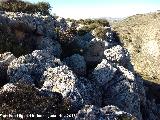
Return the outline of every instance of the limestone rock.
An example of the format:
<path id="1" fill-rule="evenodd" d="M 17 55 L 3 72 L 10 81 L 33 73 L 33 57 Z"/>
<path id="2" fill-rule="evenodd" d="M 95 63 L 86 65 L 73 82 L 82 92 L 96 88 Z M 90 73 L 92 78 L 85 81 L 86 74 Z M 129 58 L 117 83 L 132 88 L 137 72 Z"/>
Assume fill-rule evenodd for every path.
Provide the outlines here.
<path id="1" fill-rule="evenodd" d="M 75 54 L 71 56 L 64 59 L 64 63 L 68 64 L 66 65 L 68 66 L 72 69 L 75 74 L 76 72 L 76 75 L 83 76 L 86 74 L 86 63 L 83 56 L 82 56 L 78 54 Z"/>
<path id="2" fill-rule="evenodd" d="M 123 120 L 123 119 L 132 120 L 136 120 L 135 117 L 134 117 L 130 114 L 126 112 L 122 111 L 118 108 L 114 106 L 105 106 L 104 108 L 100 108 L 92 105 L 86 105 L 84 108 L 79 111 L 76 115 L 75 120 L 118 120 L 122 119 Z"/>
<path id="3" fill-rule="evenodd" d="M 71 93 L 70 94 L 68 97 L 71 101 L 71 110 L 74 110 L 76 112 L 80 109 L 85 105 L 92 105 L 101 106 L 102 100 L 102 90 L 99 85 L 96 84 L 96 82 L 88 80 L 88 79 L 81 77 L 76 81 L 74 88 L 74 91 Z M 79 100 L 77 99 L 78 97 L 79 99 Z"/>
<path id="4" fill-rule="evenodd" d="M 3 54 L 0 54 L 0 86 L 1 86 L 6 83 L 7 83 L 8 79 L 7 81 L 7 70 L 10 63 L 11 62 L 15 59 L 17 58 L 12 54 L 10 53 L 12 52 L 7 52 Z"/>
<path id="5" fill-rule="evenodd" d="M 60 17 L 56 20 L 59 22 L 58 25 L 61 29 L 62 31 L 66 31 L 68 27 L 68 25 L 65 19 L 61 17 Z"/>
<path id="6" fill-rule="evenodd" d="M 104 88 L 104 100 L 103 98 L 104 105 L 114 105 L 118 107 L 122 110 L 127 112 L 133 115 L 138 119 L 141 120 L 142 118 L 140 108 L 140 97 L 138 93 L 137 93 L 135 89 L 137 83 L 136 82 L 134 74 L 126 69 L 122 66 L 117 66 L 117 70 L 115 74 L 116 74 L 112 80 L 108 82 Z"/>
<path id="7" fill-rule="evenodd" d="M 101 86 L 103 86 L 111 80 L 112 80 L 112 79 L 114 76 L 117 70 L 117 69 L 110 64 L 106 59 L 103 59 L 101 63 L 97 65 L 97 66 L 92 73 L 92 76 L 95 81 Z"/>
<path id="8" fill-rule="evenodd" d="M 43 49 L 47 50 L 50 54 L 56 56 L 56 57 L 60 57 L 60 56 L 62 52 L 61 45 L 56 41 L 50 38 L 46 37 L 40 37 L 37 41 L 37 48 L 43 50 Z"/>
<path id="9" fill-rule="evenodd" d="M 7 72 L 10 79 L 11 80 L 9 81 L 14 83 L 19 81 L 22 82 L 23 80 L 28 83 L 35 84 L 39 86 L 40 79 L 44 71 L 49 67 L 54 67 L 58 66 L 62 64 L 59 59 L 58 59 L 51 55 L 50 54 L 47 50 L 36 50 L 31 53 L 33 54 L 28 54 L 24 56 L 20 56 L 19 58 L 13 60 L 10 64 Z"/>
<path id="10" fill-rule="evenodd" d="M 44 83 L 42 89 L 44 89 L 55 92 L 58 92 L 62 94 L 64 98 L 66 98 L 70 100 L 70 109 L 75 112 L 82 108 L 85 104 L 90 104 L 101 105 L 101 95 L 100 88 L 95 84 L 84 78 L 80 78 L 78 79 L 68 67 L 64 65 L 65 66 L 62 66 L 54 68 L 48 68 L 48 70 L 44 72 L 44 74 L 42 80 Z"/>
<path id="11" fill-rule="evenodd" d="M 3 12 L 5 13 L 0 13 L 0 16 L 2 16 L 3 20 L 1 18 L 0 21 L 3 23 L 11 24 L 12 25 L 16 25 L 16 23 L 22 23 L 26 25 L 29 29 L 27 30 L 31 30 L 27 32 L 33 32 L 37 34 L 37 35 L 41 35 L 46 36 L 51 38 L 55 37 L 55 34 L 54 29 L 57 27 L 58 21 L 56 21 L 54 17 L 50 16 L 45 16 L 35 13 L 37 14 L 32 14 L 31 16 L 31 14 L 16 12 Z M 7 20 L 4 18 L 8 18 Z"/>
<path id="12" fill-rule="evenodd" d="M 106 49 L 104 52 L 105 57 L 107 60 L 112 62 L 113 63 L 117 63 L 123 66 L 128 66 L 125 64 L 129 63 L 130 64 L 129 62 L 130 58 L 129 59 L 129 54 L 126 49 L 122 48 L 120 45 L 116 45 L 118 46 L 115 46 L 109 49 Z"/>
<path id="13" fill-rule="evenodd" d="M 60 66 L 53 68 L 51 68 L 51 67 L 47 69 L 44 73 L 41 81 L 44 81 L 43 88 L 48 90 L 61 93 L 64 97 L 68 95 L 67 94 L 73 91 L 74 85 L 77 79 L 77 78 L 73 73 L 67 66 L 63 65 L 64 66 Z"/>
<path id="14" fill-rule="evenodd" d="M 84 59 L 85 57 L 86 62 L 91 63 L 96 63 L 101 62 L 101 61 L 104 57 L 105 44 L 106 43 L 102 41 L 97 39 L 92 39 L 88 46 L 85 50 L 84 55 Z"/>

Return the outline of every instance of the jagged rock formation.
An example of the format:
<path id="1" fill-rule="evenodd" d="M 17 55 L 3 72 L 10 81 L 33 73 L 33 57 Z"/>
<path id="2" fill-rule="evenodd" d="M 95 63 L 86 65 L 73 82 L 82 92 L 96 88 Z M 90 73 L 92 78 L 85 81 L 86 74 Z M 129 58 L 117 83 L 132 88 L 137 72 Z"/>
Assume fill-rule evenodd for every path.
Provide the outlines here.
<path id="1" fill-rule="evenodd" d="M 8 24 L 12 26 L 13 28 L 21 30 L 24 30 L 24 32 L 35 32 L 36 34 L 43 35 L 48 37 L 52 37 L 51 38 L 55 36 L 54 29 L 57 25 L 58 23 L 53 17 L 49 16 L 43 16 L 39 14 L 33 14 L 21 13 L 15 12 L 17 13 L 11 12 L 1 12 L 0 15 L 1 16 L 0 23 L 4 24 Z M 24 24 L 25 26 L 26 24 L 26 27 L 20 28 L 20 23 Z"/>
<path id="2" fill-rule="evenodd" d="M 153 120 L 159 120 L 159 109 L 157 104 L 152 97 L 147 96 L 142 79 L 138 74 L 136 74 L 131 64 L 129 53 L 119 43 L 113 36 L 111 28 L 107 28 L 108 30 L 104 39 L 97 38 L 95 35 L 90 32 L 80 37 L 72 27 L 70 28 L 65 19 L 61 18 L 57 20 L 49 16 L 42 16 L 30 15 L 22 13 L 10 13 L 2 12 L 0 16 L 0 22 L 12 23 L 12 26 L 16 26 L 19 21 L 25 24 L 25 28 L 29 28 L 30 35 L 36 36 L 36 46 L 31 53 L 16 58 L 10 53 L 5 53 L 1 55 L 0 60 L 1 58 L 0 67 L 3 68 L 2 64 L 6 62 L 6 66 L 1 73 L 0 77 L 3 81 L 3 76 L 10 78 L 9 79 L 8 83 L 3 86 L 0 90 L 0 98 L 3 98 L 0 102 L 1 108 L 0 113 L 10 112 L 35 113 L 51 115 L 49 114 L 60 114 L 64 115 L 63 119 L 66 120 L 65 113 L 72 113 L 77 114 L 72 119 L 80 120 L 81 119 L 93 119 L 98 120 L 102 119 L 117 120 L 121 119 L 134 120 Z M 55 27 L 58 27 L 60 33 L 65 33 L 60 36 L 62 34 L 55 33 Z M 7 70 L 7 74 L 3 73 Z"/>
<path id="3" fill-rule="evenodd" d="M 0 54 L 0 87 L 8 82 L 7 77 L 7 70 L 10 63 L 11 62 L 16 58 L 14 55 L 9 52 L 7 52 L 3 54 Z"/>
<path id="4" fill-rule="evenodd" d="M 117 107 L 113 106 L 106 106 L 102 108 L 98 108 L 100 107 L 86 105 L 83 109 L 78 112 L 75 118 L 75 120 L 91 120 L 89 119 L 96 120 L 118 120 L 122 119 L 123 120 L 123 119 L 130 120 L 136 120 L 136 118 L 135 118 L 130 114 L 127 113 L 123 111 L 120 111 Z"/>
<path id="5" fill-rule="evenodd" d="M 73 73 L 66 65 L 58 67 L 52 68 L 48 68 L 46 72 L 45 70 L 43 77 L 41 81 L 45 81 L 44 82 L 42 89 L 46 89 L 46 90 L 54 92 L 58 92 L 62 94 L 64 98 L 68 98 L 70 100 L 71 104 L 70 108 L 71 110 L 76 112 L 82 107 L 86 104 L 94 104 L 100 106 L 101 102 L 101 92 L 98 92 L 99 89 L 98 86 L 94 86 L 97 85 L 84 78 L 77 78 L 77 76 L 73 74 Z"/>
<path id="6" fill-rule="evenodd" d="M 68 57 L 64 59 L 64 63 L 68 64 L 66 65 L 69 66 L 73 71 L 73 72 L 80 76 L 82 76 L 86 75 L 86 63 L 83 56 L 82 56 L 78 54 L 75 54 L 70 57 Z"/>
<path id="7" fill-rule="evenodd" d="M 39 86 L 40 79 L 43 73 L 47 68 L 51 67 L 55 67 L 62 64 L 59 59 L 56 58 L 48 52 L 46 51 L 48 50 L 36 50 L 31 53 L 33 54 L 29 54 L 24 56 L 20 56 L 20 57 L 13 60 L 8 67 L 8 71 L 7 71 L 10 81 L 10 82 L 14 83 L 19 81 L 20 82 L 25 82 L 29 84 L 34 84 L 38 86 Z"/>

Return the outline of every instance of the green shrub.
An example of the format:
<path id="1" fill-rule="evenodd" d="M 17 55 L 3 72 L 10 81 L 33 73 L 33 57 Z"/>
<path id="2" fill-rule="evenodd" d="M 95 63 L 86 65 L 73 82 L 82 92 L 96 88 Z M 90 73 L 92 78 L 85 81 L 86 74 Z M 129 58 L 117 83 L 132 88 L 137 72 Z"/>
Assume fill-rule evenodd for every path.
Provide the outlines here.
<path id="1" fill-rule="evenodd" d="M 4 24 L 0 24 L 0 53 L 8 52 L 12 52 L 16 57 L 18 57 L 22 55 L 27 54 L 31 52 L 35 49 L 35 42 L 32 37 L 24 38 L 24 39 L 20 41 L 18 40 L 16 35 L 15 32 L 16 31 L 13 31 L 10 27 L 10 26 Z"/>
<path id="2" fill-rule="evenodd" d="M 77 30 L 73 28 L 71 28 L 67 29 L 64 33 L 64 31 L 60 31 L 59 29 L 58 34 L 60 43 L 65 44 L 67 44 L 73 41 L 73 39 L 77 34 Z"/>
<path id="3" fill-rule="evenodd" d="M 0 2 L 0 9 L 1 11 L 14 12 L 20 12 L 27 13 L 31 14 L 39 12 L 40 14 L 44 15 L 48 15 L 51 8 L 50 4 L 45 2 L 39 2 L 36 4 L 34 4 L 27 2 L 16 0 L 11 0 L 4 2 Z"/>
<path id="4" fill-rule="evenodd" d="M 106 40 L 106 36 L 107 30 L 106 29 L 102 27 L 99 27 L 94 30 L 95 34 L 95 36 L 99 38 L 104 40 L 105 38 Z"/>
<path id="5" fill-rule="evenodd" d="M 109 22 L 105 19 L 84 19 L 86 20 L 81 19 L 77 21 L 79 24 L 88 25 L 95 25 L 93 26 L 97 25 L 95 26 L 101 26 L 106 27 L 104 26 L 109 26 Z"/>
<path id="6" fill-rule="evenodd" d="M 79 36 L 82 36 L 91 31 L 91 29 L 87 26 L 85 26 L 81 28 L 77 31 Z"/>

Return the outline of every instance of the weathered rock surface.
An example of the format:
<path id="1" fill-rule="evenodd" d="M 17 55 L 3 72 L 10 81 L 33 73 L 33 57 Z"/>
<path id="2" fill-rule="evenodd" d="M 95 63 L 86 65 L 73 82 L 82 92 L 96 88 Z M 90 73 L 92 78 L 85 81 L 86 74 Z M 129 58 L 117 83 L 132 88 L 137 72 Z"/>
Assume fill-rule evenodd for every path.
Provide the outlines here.
<path id="1" fill-rule="evenodd" d="M 118 110 L 120 109 L 114 106 L 106 106 L 102 108 L 97 107 L 92 105 L 86 105 L 85 107 L 78 112 L 75 118 L 75 120 L 121 120 L 119 119 L 126 120 L 135 120 L 137 119 L 132 116 L 132 115 L 120 110 Z"/>
<path id="2" fill-rule="evenodd" d="M 45 70 L 42 80 L 44 83 L 42 89 L 45 89 L 49 91 L 58 92 L 62 94 L 63 96 L 64 97 L 69 99 L 71 103 L 71 111 L 77 111 L 81 108 L 86 104 L 90 104 L 101 105 L 101 92 L 99 91 L 100 89 L 96 84 L 84 78 L 77 78 L 77 76 L 73 74 L 73 73 L 66 65 L 54 68 L 48 68 L 46 72 Z"/>
<path id="3" fill-rule="evenodd" d="M 117 69 L 110 64 L 106 59 L 103 59 L 101 63 L 97 65 L 97 66 L 92 73 L 92 78 L 101 86 L 103 86 L 113 78 L 117 70 Z"/>
<path id="4" fill-rule="evenodd" d="M 106 49 L 104 52 L 105 58 L 109 61 L 113 63 L 115 63 L 119 64 L 128 68 L 129 65 L 127 64 L 130 64 L 130 59 L 129 54 L 126 49 L 123 48 L 119 45 L 115 46 L 110 48 L 111 49 Z"/>
<path id="5" fill-rule="evenodd" d="M 121 119 L 134 120 L 160 120 L 159 110 L 159 96 L 158 92 L 159 88 L 149 89 L 152 88 L 145 85 L 144 87 L 142 79 L 139 74 L 135 73 L 130 62 L 130 56 L 126 49 L 121 46 L 118 41 L 114 38 L 111 29 L 111 27 L 105 28 L 107 31 L 104 37 L 106 39 L 98 39 L 91 31 L 82 36 L 78 35 L 76 29 L 77 25 L 68 25 L 64 18 L 59 18 L 57 21 L 54 17 L 48 16 L 43 16 L 36 14 L 31 15 L 24 13 L 0 12 L 0 23 L 8 24 L 13 30 L 14 28 L 17 36 L 23 40 L 27 35 L 36 39 L 29 39 L 32 41 L 29 45 L 35 42 L 34 49 L 29 52 L 29 54 L 23 55 L 16 59 L 10 52 L 2 54 L 0 54 L 0 80 L 4 82 L 1 86 L 3 86 L 0 90 L 0 96 L 1 100 L 0 113 L 35 113 L 48 115 L 61 113 L 63 111 L 76 114 L 73 118 L 78 120 L 85 119 L 102 119 L 117 120 Z M 150 42 L 146 41 L 142 48 L 141 54 L 142 53 L 149 58 L 147 59 L 157 61 L 159 55 L 158 48 L 159 50 L 158 42 L 151 40 Z M 7 84 L 7 76 L 9 79 L 9 83 Z M 157 75 L 155 71 L 152 76 Z M 154 92 L 150 93 L 153 89 Z M 65 116 L 64 119 L 68 120 Z"/>
<path id="6" fill-rule="evenodd" d="M 27 27 L 28 25 L 28 29 L 27 32 L 32 32 L 30 31 L 37 33 L 35 34 L 47 36 L 52 38 L 53 36 L 54 38 L 55 32 L 54 34 L 54 29 L 58 23 L 57 22 L 54 17 L 48 16 L 43 16 L 39 14 L 34 14 L 20 13 L 16 12 L 18 13 L 10 12 L 3 12 L 5 13 L 0 13 L 0 16 L 4 17 L 2 18 L 7 18 L 7 20 L 2 19 L 0 20 L 4 20 L 0 22 L 10 24 L 15 27 L 17 26 L 14 26 L 19 24 L 17 23 L 22 23 L 26 25 Z"/>
<path id="7" fill-rule="evenodd" d="M 15 59 L 17 58 L 12 54 L 9 52 L 7 52 L 3 54 L 0 54 L 0 86 L 5 85 L 3 84 L 7 83 L 8 79 L 7 81 L 7 70 L 10 63 L 11 62 Z"/>
<path id="8" fill-rule="evenodd" d="M 101 62 L 101 61 L 104 57 L 105 44 L 106 43 L 101 40 L 95 39 L 96 38 L 92 39 L 89 43 L 88 47 L 86 48 L 84 53 L 84 57 L 87 63 L 97 63 Z"/>
<path id="9" fill-rule="evenodd" d="M 51 67 L 47 69 L 44 73 L 41 81 L 44 81 L 43 87 L 42 88 L 52 91 L 61 93 L 65 98 L 68 94 L 69 93 L 73 91 L 74 85 L 77 79 L 76 75 L 66 66 L 64 64 L 63 66 L 55 67 L 56 68 L 51 68 Z"/>
<path id="10" fill-rule="evenodd" d="M 86 65 L 86 63 L 83 56 L 82 56 L 78 54 L 75 54 L 71 56 L 66 58 L 62 61 L 64 61 L 65 64 L 66 62 L 66 65 L 70 67 L 76 75 L 83 76 L 86 74 L 86 68 L 87 70 Z"/>
<path id="11" fill-rule="evenodd" d="M 50 54 L 47 50 L 36 50 L 32 52 L 32 54 L 25 55 L 13 60 L 10 64 L 7 71 L 10 81 L 10 82 L 14 83 L 19 82 L 25 82 L 29 84 L 35 84 L 39 86 L 40 79 L 43 73 L 46 69 L 50 67 L 54 67 L 58 66 L 62 64 L 59 59 L 58 59 L 51 55 Z"/>
<path id="12" fill-rule="evenodd" d="M 48 52 L 52 55 L 56 57 L 60 57 L 60 56 L 62 52 L 61 45 L 56 41 L 50 38 L 46 37 L 40 37 L 37 41 L 37 49 L 43 50 L 47 50 L 47 52 Z"/>
<path id="13" fill-rule="evenodd" d="M 138 93 L 136 92 L 135 88 L 137 83 L 136 83 L 135 79 L 134 74 L 126 69 L 122 66 L 117 66 L 117 70 L 113 79 L 108 82 L 104 88 L 104 100 L 103 98 L 104 105 L 114 105 L 118 107 L 122 110 L 132 114 L 133 115 L 138 119 L 141 120 L 142 118 L 140 110 L 140 97 Z"/>

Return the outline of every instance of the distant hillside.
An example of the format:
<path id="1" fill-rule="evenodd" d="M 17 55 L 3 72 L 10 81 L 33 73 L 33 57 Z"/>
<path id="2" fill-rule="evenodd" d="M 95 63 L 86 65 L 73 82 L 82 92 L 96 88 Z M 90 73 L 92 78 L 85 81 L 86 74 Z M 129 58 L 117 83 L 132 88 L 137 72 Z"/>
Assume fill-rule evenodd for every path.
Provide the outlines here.
<path id="1" fill-rule="evenodd" d="M 116 22 L 112 24 L 113 29 L 117 32 L 119 38 L 123 45 L 127 48 L 131 55 L 132 60 L 132 64 L 134 64 L 134 67 L 136 71 L 142 75 L 145 79 L 158 83 L 160 83 L 160 68 L 159 70 L 160 64 L 160 60 L 159 62 L 160 56 L 160 12 L 157 11 L 157 12 L 145 14 L 140 14 L 134 15 L 120 21 Z"/>

